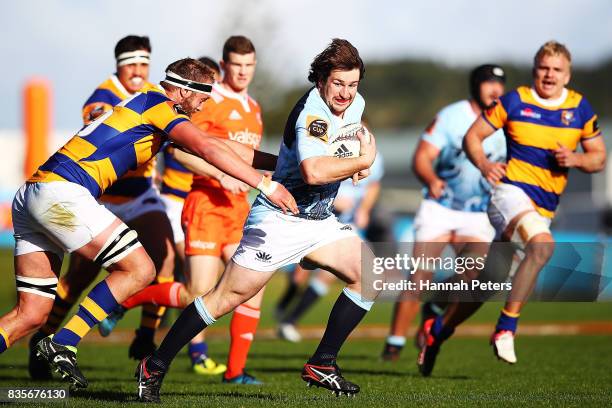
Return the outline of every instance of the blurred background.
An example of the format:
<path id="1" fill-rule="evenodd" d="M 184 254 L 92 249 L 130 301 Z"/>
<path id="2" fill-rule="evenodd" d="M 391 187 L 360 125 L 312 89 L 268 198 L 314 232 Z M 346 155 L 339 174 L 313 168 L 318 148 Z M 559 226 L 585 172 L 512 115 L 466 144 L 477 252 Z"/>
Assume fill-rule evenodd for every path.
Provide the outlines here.
<path id="1" fill-rule="evenodd" d="M 43 79 L 50 87 L 49 146 L 47 156 L 81 128 L 80 108 L 92 90 L 114 70 L 113 48 L 117 40 L 128 34 L 149 35 L 152 45 L 151 80 L 158 83 L 166 66 L 177 58 L 208 56 L 219 61 L 224 40 L 235 33 L 251 37 L 257 49 L 258 68 L 250 93 L 261 103 L 264 114 L 265 142 L 262 149 L 276 153 L 288 111 L 309 86 L 306 79 L 310 62 L 334 37 L 347 38 L 358 48 L 366 64 L 366 76 L 359 89 L 366 99 L 366 115 L 385 160 L 386 174 L 379 206 L 393 216 L 397 238 L 404 238 L 421 197 L 419 184 L 409 167 L 418 136 L 443 106 L 468 96 L 467 74 L 472 67 L 485 63 L 498 63 L 506 68 L 509 89 L 530 82 L 532 58 L 539 46 L 552 38 L 566 44 L 573 54 L 573 77 L 570 86 L 585 94 L 599 115 L 604 137 L 608 140 L 612 126 L 612 25 L 612 3 L 608 0 L 559 1 L 551 0 L 533 1 L 523 0 L 499 3 L 481 0 L 462 0 L 417 2 L 371 1 L 216 1 L 131 1 L 75 2 L 57 1 L 8 2 L 0 18 L 3 36 L 0 48 L 4 63 L 0 65 L 1 108 L 0 125 L 0 243 L 8 249 L 12 246 L 10 203 L 15 192 L 28 174 L 24 174 L 24 84 L 33 78 Z M 573 172 L 553 227 L 559 231 L 586 233 L 595 240 L 606 242 L 612 204 L 612 169 L 594 176 Z"/>

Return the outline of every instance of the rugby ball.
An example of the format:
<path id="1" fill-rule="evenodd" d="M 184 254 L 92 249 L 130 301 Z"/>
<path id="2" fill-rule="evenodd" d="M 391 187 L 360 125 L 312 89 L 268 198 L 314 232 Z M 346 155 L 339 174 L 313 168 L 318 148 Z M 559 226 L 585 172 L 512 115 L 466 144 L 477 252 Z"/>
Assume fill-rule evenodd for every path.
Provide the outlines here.
<path id="1" fill-rule="evenodd" d="M 336 133 L 328 138 L 328 155 L 340 158 L 351 158 L 358 157 L 360 152 L 360 142 L 357 133 L 362 132 L 366 138 L 366 141 L 369 141 L 369 132 L 366 127 L 359 123 L 351 123 L 353 124 L 348 124 L 339 129 Z"/>

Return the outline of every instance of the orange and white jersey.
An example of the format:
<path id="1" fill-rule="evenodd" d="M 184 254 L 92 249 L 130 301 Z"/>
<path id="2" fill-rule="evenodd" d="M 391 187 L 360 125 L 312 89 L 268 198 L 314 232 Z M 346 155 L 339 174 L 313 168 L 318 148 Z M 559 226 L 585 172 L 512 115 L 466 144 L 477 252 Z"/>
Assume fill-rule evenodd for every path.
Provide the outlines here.
<path id="1" fill-rule="evenodd" d="M 241 95 L 225 88 L 219 84 L 214 84 L 211 96 L 204 104 L 202 110 L 192 116 L 192 122 L 201 129 L 210 135 L 239 142 L 255 149 L 259 148 L 263 132 L 263 125 L 260 106 L 254 99 L 247 95 Z M 194 175 L 192 189 L 212 188 L 223 189 L 217 180 L 203 176 Z M 246 196 L 246 192 L 241 195 Z"/>

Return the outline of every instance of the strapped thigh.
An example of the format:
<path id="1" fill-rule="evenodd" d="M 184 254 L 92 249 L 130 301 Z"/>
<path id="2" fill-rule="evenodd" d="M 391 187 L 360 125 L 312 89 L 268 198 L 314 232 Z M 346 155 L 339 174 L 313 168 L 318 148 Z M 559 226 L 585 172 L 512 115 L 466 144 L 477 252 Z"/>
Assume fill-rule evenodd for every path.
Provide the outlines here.
<path id="1" fill-rule="evenodd" d="M 138 236 L 137 232 L 131 229 L 126 224 L 121 224 L 112 232 L 104 245 L 93 260 L 104 268 L 106 268 L 124 258 L 135 249 L 142 246 L 138 240 Z"/>
<path id="2" fill-rule="evenodd" d="M 48 278 L 37 278 L 15 275 L 17 291 L 20 292 L 26 292 L 45 297 L 55 299 L 58 282 L 58 277 Z"/>
<path id="3" fill-rule="evenodd" d="M 520 218 L 512 234 L 511 241 L 519 246 L 520 249 L 524 249 L 529 241 L 536 235 L 544 233 L 551 234 L 548 224 L 541 215 L 534 211 L 531 211 Z"/>

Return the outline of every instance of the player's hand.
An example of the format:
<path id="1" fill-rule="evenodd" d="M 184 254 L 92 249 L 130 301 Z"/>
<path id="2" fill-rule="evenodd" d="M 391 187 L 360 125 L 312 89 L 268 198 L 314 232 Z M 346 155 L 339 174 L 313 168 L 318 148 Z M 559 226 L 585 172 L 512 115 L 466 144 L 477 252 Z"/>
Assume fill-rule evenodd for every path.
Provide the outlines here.
<path id="1" fill-rule="evenodd" d="M 371 132 L 369 135 L 369 143 L 366 138 L 362 132 L 357 132 L 357 136 L 360 142 L 360 157 L 366 161 L 365 169 L 369 169 L 374 161 L 376 156 L 376 145 L 374 136 Z"/>
<path id="2" fill-rule="evenodd" d="M 287 189 L 280 183 L 272 181 L 270 175 L 263 175 L 262 179 L 257 187 L 270 201 L 281 209 L 285 214 L 289 211 L 294 214 L 298 214 L 299 212 L 295 199 Z"/>
<path id="3" fill-rule="evenodd" d="M 291 212 L 293 214 L 298 214 L 299 212 L 296 202 L 294 198 L 291 194 L 282 184 L 278 183 L 272 181 L 271 183 L 276 183 L 277 185 L 273 193 L 267 197 L 272 203 L 280 207 L 283 213 Z"/>
<path id="4" fill-rule="evenodd" d="M 428 195 L 434 199 L 439 199 L 442 195 L 446 186 L 446 182 L 438 178 L 436 178 L 427 186 L 428 188 Z"/>
<path id="5" fill-rule="evenodd" d="M 368 177 L 370 174 L 370 172 L 369 168 L 367 169 L 361 170 L 353 175 L 352 178 L 352 182 L 354 186 L 357 186 L 359 181 L 363 179 Z"/>
<path id="6" fill-rule="evenodd" d="M 578 154 L 561 144 L 561 143 L 557 142 L 558 148 L 553 150 L 552 151 L 559 166 L 569 168 L 573 167 L 577 167 L 580 163 L 579 162 L 579 158 Z"/>
<path id="7" fill-rule="evenodd" d="M 87 124 L 88 124 L 94 121 L 99 117 L 105 113 L 105 111 L 104 106 L 98 106 L 90 111 L 87 120 Z"/>
<path id="8" fill-rule="evenodd" d="M 507 165 L 505 163 L 493 162 L 488 161 L 481 167 L 481 172 L 483 176 L 491 185 L 495 185 L 505 176 L 506 170 Z"/>
<path id="9" fill-rule="evenodd" d="M 225 190 L 229 191 L 234 194 L 238 194 L 239 193 L 248 191 L 250 187 L 245 183 L 229 175 L 224 174 L 219 181 L 221 185 Z"/>

